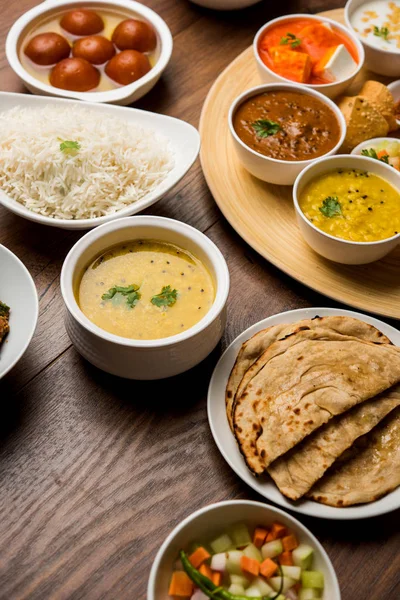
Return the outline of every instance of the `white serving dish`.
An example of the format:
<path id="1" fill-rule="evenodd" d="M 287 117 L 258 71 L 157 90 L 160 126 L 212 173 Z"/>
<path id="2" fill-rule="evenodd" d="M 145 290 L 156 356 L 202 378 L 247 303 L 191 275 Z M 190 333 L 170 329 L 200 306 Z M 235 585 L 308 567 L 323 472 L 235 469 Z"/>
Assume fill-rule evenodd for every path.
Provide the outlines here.
<path id="1" fill-rule="evenodd" d="M 260 2 L 260 0 L 191 0 L 193 3 L 206 8 L 217 10 L 237 10 L 245 8 Z"/>
<path id="2" fill-rule="evenodd" d="M 345 6 L 344 12 L 345 18 L 345 22 L 349 30 L 360 40 L 365 52 L 365 64 L 366 68 L 381 75 L 392 77 L 396 77 L 400 76 L 400 52 L 393 52 L 375 47 L 365 40 L 355 32 L 351 22 L 351 18 L 356 9 L 358 9 L 361 5 L 366 3 L 366 0 L 348 0 Z"/>
<path id="3" fill-rule="evenodd" d="M 311 248 L 323 257 L 335 262 L 354 265 L 370 263 L 381 259 L 394 249 L 400 242 L 400 233 L 384 240 L 372 242 L 354 242 L 338 238 L 326 233 L 315 226 L 308 220 L 300 208 L 298 199 L 305 186 L 318 175 L 336 169 L 358 169 L 370 171 L 381 177 L 387 181 L 400 192 L 400 173 L 392 167 L 378 160 L 362 156 L 350 155 L 339 155 L 334 157 L 322 157 L 302 171 L 296 180 L 293 190 L 293 198 L 297 223 L 304 238 Z"/>
<path id="4" fill-rule="evenodd" d="M 260 28 L 255 37 L 253 43 L 253 51 L 255 58 L 259 75 L 262 81 L 268 83 L 280 82 L 285 83 L 291 81 L 286 78 L 277 74 L 264 64 L 258 52 L 259 41 L 265 32 L 269 28 L 293 19 L 308 19 L 330 24 L 332 28 L 337 30 L 348 38 L 354 45 L 358 54 L 358 67 L 350 76 L 345 79 L 325 84 L 295 84 L 301 86 L 316 90 L 330 98 L 334 98 L 344 93 L 360 71 L 364 63 L 364 51 L 363 47 L 355 33 L 339 23 L 331 19 L 317 15 L 306 14 L 292 14 L 279 17 L 268 22 Z"/>
<path id="5" fill-rule="evenodd" d="M 39 307 L 37 291 L 31 275 L 20 259 L 4 246 L 0 244 L 0 300 L 10 307 L 10 331 L 0 346 L 0 379 L 12 369 L 24 354 L 33 336 L 37 323 Z"/>
<path id="6" fill-rule="evenodd" d="M 352 155 L 362 156 L 361 151 L 364 149 L 368 149 L 374 147 L 383 142 L 386 142 L 391 144 L 396 141 L 400 148 L 400 139 L 395 138 L 391 137 L 379 137 L 377 138 L 372 138 L 361 143 L 356 146 L 351 152 Z"/>
<path id="7" fill-rule="evenodd" d="M 228 118 L 229 128 L 233 141 L 235 149 L 239 159 L 247 170 L 256 177 L 267 182 L 279 185 L 292 185 L 300 172 L 306 167 L 315 161 L 316 159 L 297 161 L 286 161 L 265 156 L 253 150 L 244 143 L 237 134 L 233 125 L 233 118 L 238 107 L 246 100 L 251 97 L 262 93 L 274 91 L 284 91 L 299 92 L 316 98 L 329 106 L 338 119 L 341 131 L 341 135 L 339 140 L 335 147 L 323 156 L 329 156 L 337 152 L 345 139 L 346 133 L 346 123 L 342 113 L 336 104 L 331 100 L 314 89 L 303 87 L 293 83 L 274 83 L 270 84 L 264 84 L 250 89 L 243 93 L 235 99 L 230 108 Z"/>
<path id="8" fill-rule="evenodd" d="M 110 116 L 124 119 L 128 122 L 155 131 L 169 139 L 174 154 L 175 166 L 160 185 L 139 200 L 112 214 L 91 219 L 79 219 L 75 220 L 57 219 L 40 215 L 30 210 L 0 190 L 0 204 L 16 214 L 29 220 L 45 225 L 67 229 L 88 229 L 122 217 L 134 214 L 141 211 L 155 203 L 178 183 L 190 168 L 198 156 L 200 145 L 200 139 L 198 131 L 188 123 L 172 117 L 133 108 L 128 108 L 104 104 L 88 103 L 84 105 L 78 104 L 77 107 L 98 111 Z M 65 106 L 77 104 L 74 100 L 10 93 L 0 92 L 0 113 L 16 106 L 27 108 L 42 108 L 46 106 Z"/>
<path id="9" fill-rule="evenodd" d="M 168 536 L 157 553 L 152 566 L 149 579 L 147 593 L 147 600 L 164 600 L 168 598 L 168 587 L 180 550 L 185 549 L 195 542 L 204 543 L 221 534 L 238 522 L 247 524 L 251 527 L 270 524 L 274 521 L 278 521 L 292 530 L 301 542 L 308 544 L 315 549 L 314 562 L 315 569 L 322 571 L 324 575 L 325 585 L 323 599 L 328 600 L 340 600 L 341 596 L 338 581 L 332 564 L 326 552 L 315 536 L 301 523 L 286 512 L 267 504 L 246 500 L 230 500 L 207 506 L 191 514 L 179 524 Z"/>
<path id="10" fill-rule="evenodd" d="M 323 307 L 325 308 L 314 308 L 298 309 L 273 315 L 256 323 L 240 334 L 230 345 L 224 353 L 216 366 L 209 385 L 208 396 L 208 417 L 211 430 L 215 442 L 223 457 L 236 474 L 248 485 L 267 500 L 280 505 L 283 509 L 293 511 L 313 517 L 340 520 L 352 520 L 372 517 L 390 512 L 400 508 L 400 487 L 381 498 L 371 503 L 339 508 L 318 503 L 308 499 L 301 499 L 294 502 L 283 496 L 270 478 L 266 476 L 256 477 L 248 469 L 229 426 L 226 414 L 225 393 L 227 382 L 241 346 L 245 342 L 258 332 L 266 328 L 280 324 L 289 324 L 305 319 L 311 319 L 317 316 L 323 317 L 336 315 L 357 318 L 376 327 L 392 341 L 394 345 L 400 346 L 400 332 L 393 327 L 375 318 L 352 311 Z M 330 600 L 330 595 L 325 596 Z"/>
<path id="11" fill-rule="evenodd" d="M 165 69 L 171 57 L 173 45 L 171 32 L 163 19 L 155 12 L 140 2 L 120 0 L 47 0 L 23 14 L 14 24 L 9 31 L 6 41 L 6 55 L 10 66 L 32 93 L 78 99 L 83 101 L 128 105 L 138 100 L 152 89 Z M 91 8 L 101 8 L 111 10 L 119 10 L 124 14 L 136 16 L 152 24 L 157 33 L 159 49 L 159 56 L 156 64 L 147 74 L 137 81 L 125 86 L 121 86 L 113 90 L 98 92 L 78 92 L 59 89 L 40 81 L 26 71 L 20 62 L 18 54 L 21 43 L 25 36 L 32 28 L 32 24 L 36 24 L 55 14 L 78 7 Z"/>
<path id="12" fill-rule="evenodd" d="M 399 79 L 392 82 L 387 86 L 392 95 L 395 102 L 397 104 L 400 100 L 400 79 Z M 400 119 L 398 118 L 397 117 L 396 121 L 399 126 L 400 126 Z"/>
<path id="13" fill-rule="evenodd" d="M 74 245 L 64 261 L 61 273 L 61 290 L 66 309 L 65 323 L 68 334 L 75 347 L 82 356 L 97 367 L 111 374 L 131 379 L 159 379 L 179 374 L 191 368 L 206 358 L 219 342 L 225 326 L 226 314 L 226 303 L 229 291 L 229 273 L 225 259 L 215 244 L 201 232 L 184 223 L 167 218 L 151 216 L 136 216 L 117 220 L 95 229 L 85 235 Z M 214 303 L 207 314 L 191 328 L 179 334 L 158 340 L 137 340 L 121 337 L 107 332 L 90 321 L 80 309 L 75 296 L 75 292 L 84 269 L 94 258 L 113 245 L 135 239 L 154 239 L 169 242 L 188 250 L 201 260 L 208 269 L 214 281 L 216 292 Z"/>

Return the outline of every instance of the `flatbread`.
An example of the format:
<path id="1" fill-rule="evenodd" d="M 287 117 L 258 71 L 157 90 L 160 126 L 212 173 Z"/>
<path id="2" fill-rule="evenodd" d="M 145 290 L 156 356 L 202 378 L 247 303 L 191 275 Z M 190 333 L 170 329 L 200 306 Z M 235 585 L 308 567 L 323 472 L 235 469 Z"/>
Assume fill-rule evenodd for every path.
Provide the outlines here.
<path id="1" fill-rule="evenodd" d="M 359 95 L 367 100 L 385 119 L 387 121 L 390 132 L 398 129 L 397 122 L 395 116 L 395 101 L 389 89 L 383 84 L 377 81 L 369 80 L 363 86 L 359 93 Z"/>
<path id="2" fill-rule="evenodd" d="M 349 335 L 372 342 L 391 343 L 389 339 L 373 326 L 357 319 L 341 316 L 330 316 L 328 317 L 317 317 L 288 324 L 281 324 L 270 327 L 257 333 L 243 344 L 230 374 L 226 389 L 226 411 L 229 424 L 233 432 L 233 413 L 236 394 L 240 395 L 250 380 L 258 371 L 260 367 L 255 362 L 271 344 L 301 329 L 327 328 L 345 335 Z M 254 365 L 253 370 L 249 370 Z"/>
<path id="3" fill-rule="evenodd" d="M 359 403 L 369 399 L 400 382 L 400 348 L 386 344 L 377 344 L 353 338 L 346 341 L 338 332 L 302 330 L 288 338 L 275 342 L 263 354 L 264 365 L 247 386 L 243 393 L 237 400 L 234 413 L 234 432 L 241 451 L 250 470 L 259 475 L 277 458 L 288 451 L 335 415 L 341 414 Z"/>
<path id="4" fill-rule="evenodd" d="M 344 116 L 347 126 L 347 130 L 345 139 L 341 149 L 341 153 L 349 153 L 359 144 L 364 141 L 376 137 L 386 137 L 389 131 L 389 126 L 385 118 L 372 105 L 369 101 L 359 95 L 354 97 L 342 97 L 338 103 L 338 105 Z"/>
<path id="5" fill-rule="evenodd" d="M 375 501 L 400 485 L 400 409 L 398 408 L 390 413 L 383 422 L 368 434 L 359 440 L 351 450 L 327 472 L 325 476 L 314 486 L 307 496 L 318 502 L 337 507 L 342 507 Z"/>
<path id="6" fill-rule="evenodd" d="M 325 425 L 306 438 L 293 449 L 272 463 L 268 468 L 268 472 L 278 487 L 282 494 L 293 500 L 297 500 L 309 491 L 335 461 L 340 456 L 359 438 L 369 432 L 393 410 L 400 406 L 400 384 L 374 398 L 354 407 L 347 412 L 332 419 Z"/>

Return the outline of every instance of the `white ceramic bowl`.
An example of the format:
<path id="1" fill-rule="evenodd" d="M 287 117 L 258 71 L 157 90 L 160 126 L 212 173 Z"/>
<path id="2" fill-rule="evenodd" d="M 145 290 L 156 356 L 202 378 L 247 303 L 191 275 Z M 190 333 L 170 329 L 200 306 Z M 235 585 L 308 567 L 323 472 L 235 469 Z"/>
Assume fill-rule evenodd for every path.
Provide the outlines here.
<path id="1" fill-rule="evenodd" d="M 258 49 L 260 39 L 266 31 L 268 29 L 278 24 L 282 24 L 293 19 L 309 19 L 324 23 L 328 23 L 351 41 L 357 50 L 358 56 L 358 67 L 350 76 L 345 79 L 325 84 L 295 84 L 300 85 L 317 90 L 330 98 L 334 98 L 344 93 L 360 71 L 364 63 L 364 50 L 362 45 L 353 31 L 351 31 L 336 21 L 322 16 L 307 14 L 293 14 L 276 18 L 268 22 L 260 28 L 255 37 L 253 43 L 253 50 L 259 75 L 262 81 L 267 82 L 286 82 L 291 81 L 286 78 L 277 74 L 262 62 Z"/>
<path id="2" fill-rule="evenodd" d="M 370 70 L 381 75 L 392 77 L 400 76 L 400 52 L 393 52 L 377 48 L 364 39 L 355 32 L 351 22 L 352 15 L 361 5 L 366 3 L 366 0 L 348 0 L 345 6 L 345 21 L 348 28 L 361 42 L 365 52 L 365 66 Z"/>
<path id="3" fill-rule="evenodd" d="M 10 307 L 10 331 L 0 346 L 0 379 L 9 372 L 24 354 L 32 338 L 36 327 L 38 316 L 38 297 L 35 285 L 29 272 L 20 259 L 4 246 L 0 244 L 0 300 Z"/>
<path id="4" fill-rule="evenodd" d="M 47 0 L 23 14 L 14 24 L 9 31 L 6 41 L 6 54 L 9 64 L 30 91 L 37 94 L 58 96 L 94 102 L 128 105 L 138 100 L 154 87 L 171 58 L 173 44 L 171 32 L 162 18 L 152 10 L 141 3 L 131 0 L 127 2 L 123 0 Z M 18 54 L 22 42 L 35 25 L 54 15 L 76 7 L 93 8 L 100 8 L 117 11 L 132 17 L 136 16 L 150 23 L 157 32 L 158 42 L 158 58 L 154 67 L 145 75 L 137 81 L 125 86 L 121 86 L 113 90 L 98 92 L 77 92 L 59 89 L 40 81 L 26 71 L 20 62 Z"/>
<path id="5" fill-rule="evenodd" d="M 358 155 L 358 156 L 362 155 L 362 150 L 372 148 L 370 147 L 375 147 L 379 144 L 383 143 L 391 143 L 396 142 L 400 147 L 400 140 L 396 138 L 390 137 L 379 137 L 377 138 L 372 138 L 361 143 L 356 146 L 351 152 L 352 155 Z"/>
<path id="6" fill-rule="evenodd" d="M 61 274 L 61 292 L 67 309 L 65 322 L 67 331 L 72 342 L 80 354 L 97 367 L 112 374 L 131 379 L 159 379 L 179 374 L 193 367 L 207 357 L 217 344 L 221 337 L 225 326 L 226 314 L 226 303 L 229 291 L 229 273 L 225 259 L 214 243 L 201 232 L 186 224 L 167 218 L 151 216 L 141 216 L 121 219 L 104 225 L 86 234 L 73 247 L 65 259 Z M 136 239 L 154 239 L 172 243 L 190 251 L 203 262 L 208 269 L 214 281 L 216 292 L 214 303 L 207 314 L 191 328 L 176 335 L 156 340 L 137 340 L 121 337 L 107 332 L 90 321 L 79 308 L 74 292 L 77 288 L 84 269 L 94 258 L 113 245 Z"/>
<path id="7" fill-rule="evenodd" d="M 400 79 L 399 79 L 392 82 L 387 86 L 392 95 L 394 100 L 396 104 L 400 101 Z M 397 117 L 396 121 L 399 126 L 400 126 L 400 119 L 398 118 Z"/>
<path id="8" fill-rule="evenodd" d="M 305 186 L 312 180 L 323 173 L 342 168 L 367 170 L 383 178 L 400 192 L 400 173 L 390 166 L 378 160 L 362 156 L 350 155 L 339 155 L 332 157 L 319 159 L 303 171 L 296 180 L 293 190 L 293 198 L 297 222 L 305 240 L 313 250 L 329 260 L 344 264 L 365 264 L 373 262 L 382 258 L 394 249 L 400 242 L 400 233 L 384 240 L 373 242 L 354 242 L 338 238 L 326 233 L 315 226 L 308 220 L 300 208 L 298 200 Z"/>
<path id="9" fill-rule="evenodd" d="M 217 10 L 236 10 L 245 8 L 260 2 L 260 0 L 191 0 L 193 3 L 203 7 L 212 9 Z"/>
<path id="10" fill-rule="evenodd" d="M 274 91 L 283 91 L 300 92 L 318 99 L 327 105 L 333 111 L 337 118 L 340 126 L 341 134 L 338 142 L 325 156 L 329 156 L 335 154 L 339 149 L 345 139 L 346 131 L 346 123 L 342 113 L 336 104 L 331 100 L 313 89 L 304 87 L 300 87 L 296 84 L 290 83 L 277 83 L 273 84 L 264 84 L 250 89 L 245 92 L 235 99 L 230 108 L 228 118 L 229 128 L 237 155 L 244 166 L 251 174 L 260 179 L 267 182 L 279 185 L 292 185 L 300 172 L 307 166 L 315 161 L 315 159 L 296 161 L 286 161 L 265 156 L 255 151 L 245 144 L 236 133 L 233 124 L 233 119 L 236 111 L 242 103 L 253 96 L 263 93 Z"/>
<path id="11" fill-rule="evenodd" d="M 200 137 L 198 131 L 191 125 L 178 119 L 163 115 L 133 108 L 128 108 L 103 104 L 90 103 L 82 105 L 73 100 L 38 96 L 0 92 L 0 112 L 6 111 L 16 106 L 23 108 L 39 109 L 47 106 L 56 107 L 75 106 L 79 109 L 84 108 L 96 111 L 108 116 L 123 119 L 127 122 L 154 131 L 170 140 L 171 149 L 174 155 L 175 164 L 172 170 L 160 184 L 139 200 L 114 213 L 90 219 L 81 219 L 71 220 L 47 217 L 34 212 L 7 195 L 0 188 L 0 203 L 13 213 L 32 221 L 45 225 L 67 229 L 88 229 L 122 217 L 138 213 L 156 202 L 178 183 L 191 167 L 198 155 L 200 144 Z"/>
<path id="12" fill-rule="evenodd" d="M 325 550 L 312 533 L 296 519 L 285 512 L 270 505 L 252 501 L 242 500 L 231 500 L 207 506 L 193 513 L 180 523 L 170 534 L 164 542 L 158 552 L 153 563 L 150 574 L 147 593 L 147 600 L 164 600 L 168 598 L 168 588 L 172 573 L 180 550 L 185 549 L 191 544 L 198 541 L 205 542 L 217 536 L 236 523 L 243 522 L 251 527 L 263 524 L 267 525 L 277 520 L 293 531 L 302 543 L 310 544 L 315 550 L 314 564 L 315 569 L 323 571 L 325 582 L 323 598 L 327 600 L 340 600 L 341 596 L 338 581 L 332 564 Z"/>

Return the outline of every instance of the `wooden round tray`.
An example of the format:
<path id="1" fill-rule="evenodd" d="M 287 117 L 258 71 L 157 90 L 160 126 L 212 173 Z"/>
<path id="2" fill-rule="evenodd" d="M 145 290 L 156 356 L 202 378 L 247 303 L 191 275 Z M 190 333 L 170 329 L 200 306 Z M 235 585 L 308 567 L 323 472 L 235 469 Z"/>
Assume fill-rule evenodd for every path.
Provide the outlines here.
<path id="1" fill-rule="evenodd" d="M 312 251 L 302 238 L 295 221 L 295 215 L 292 203 L 292 188 L 264 183 L 250 175 L 237 160 L 229 133 L 227 117 L 230 105 L 237 96 L 247 89 L 261 83 L 257 74 L 252 48 L 248 48 L 224 70 L 212 86 L 203 107 L 200 123 L 200 132 L 202 141 L 201 162 L 206 181 L 219 207 L 229 222 L 247 243 L 269 261 L 302 283 L 334 299 L 364 310 L 394 318 L 400 318 L 400 246 L 386 258 L 378 262 L 361 266 L 339 265 L 324 259 Z M 379 79 L 384 82 L 388 81 L 363 69 L 348 91 L 349 95 L 356 94 L 366 79 Z M 343 9 L 320 13 L 343 23 Z"/>

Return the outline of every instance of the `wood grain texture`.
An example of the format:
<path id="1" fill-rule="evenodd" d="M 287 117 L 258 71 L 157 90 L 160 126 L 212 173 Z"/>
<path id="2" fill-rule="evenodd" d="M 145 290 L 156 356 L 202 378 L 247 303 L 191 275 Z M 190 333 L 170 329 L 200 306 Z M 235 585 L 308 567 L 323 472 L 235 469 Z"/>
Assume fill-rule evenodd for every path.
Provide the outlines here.
<path id="1" fill-rule="evenodd" d="M 306 244 L 297 225 L 291 187 L 268 184 L 254 177 L 243 167 L 236 154 L 228 127 L 227 115 L 231 104 L 244 91 L 260 83 L 253 55 L 253 50 L 251 46 L 241 54 L 218 78 L 209 92 L 201 115 L 200 130 L 202 139 L 201 162 L 206 180 L 219 207 L 230 223 L 247 242 L 264 257 L 293 277 L 320 292 L 327 292 L 329 296 L 356 308 L 395 318 L 400 318 L 400 246 L 382 260 L 368 265 L 354 266 L 336 264 L 321 257 Z M 352 85 L 349 95 L 358 91 L 366 80 L 375 77 L 364 68 Z M 341 22 L 345 19 L 341 8 L 323 14 Z"/>
<path id="2" fill-rule="evenodd" d="M 188 514 L 204 505 L 229 498 L 262 499 L 242 484 L 220 456 L 209 431 L 205 400 L 210 375 L 222 350 L 245 328 L 264 317 L 281 311 L 315 305 L 337 305 L 283 274 L 244 243 L 222 216 L 213 200 L 197 163 L 183 181 L 151 209 L 153 213 L 180 219 L 205 232 L 218 245 L 228 260 L 231 278 L 227 328 L 220 345 L 205 362 L 188 373 L 164 382 L 129 382 L 104 374 L 84 361 L 71 346 L 64 328 L 58 275 L 66 253 L 83 233 L 51 230 L 22 220 L 0 208 L 0 240 L 23 260 L 34 277 L 40 295 L 40 318 L 37 332 L 25 356 L 0 385 L 0 600 L 145 600 L 148 574 L 157 549 L 171 529 Z M 260 24 L 281 13 L 315 11 L 342 6 L 344 0 L 284 0 L 278 4 L 267 0 L 241 13 L 216 13 L 196 7 L 186 0 L 150 0 L 145 3 L 159 12 L 171 27 L 175 45 L 171 63 L 154 90 L 137 104 L 142 108 L 176 116 L 197 125 L 202 104 L 214 80 L 233 59 L 249 46 Z M 369 521 L 344 524 L 299 517 L 318 537 L 334 561 L 345 600 L 394 600 L 400 596 L 397 525 L 399 513 Z M 5 60 L 4 43 L 8 29 L 19 15 L 36 4 L 38 0 L 0 1 L 0 89 L 10 91 L 25 91 Z"/>

